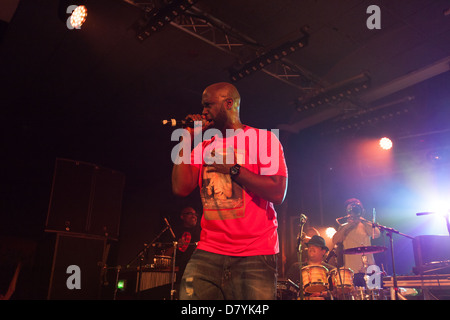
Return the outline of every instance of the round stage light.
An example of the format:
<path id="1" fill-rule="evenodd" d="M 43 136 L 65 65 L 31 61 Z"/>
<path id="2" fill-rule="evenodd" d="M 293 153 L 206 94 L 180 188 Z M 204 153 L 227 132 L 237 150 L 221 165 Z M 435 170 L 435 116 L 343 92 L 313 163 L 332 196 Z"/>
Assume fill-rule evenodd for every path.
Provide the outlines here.
<path id="1" fill-rule="evenodd" d="M 329 239 L 333 238 L 333 237 L 336 232 L 335 228 L 331 227 L 328 227 L 325 231 L 326 234 L 328 238 L 331 238 Z"/>
<path id="2" fill-rule="evenodd" d="M 70 19 L 70 24 L 71 24 L 73 28 L 78 29 L 80 28 L 82 24 L 86 21 L 87 15 L 87 9 L 84 5 L 80 5 L 73 11 L 71 16 Z"/>
<path id="3" fill-rule="evenodd" d="M 382 149 L 387 150 L 391 149 L 393 145 L 392 141 L 388 138 L 386 137 L 384 137 L 380 139 L 379 144 Z"/>

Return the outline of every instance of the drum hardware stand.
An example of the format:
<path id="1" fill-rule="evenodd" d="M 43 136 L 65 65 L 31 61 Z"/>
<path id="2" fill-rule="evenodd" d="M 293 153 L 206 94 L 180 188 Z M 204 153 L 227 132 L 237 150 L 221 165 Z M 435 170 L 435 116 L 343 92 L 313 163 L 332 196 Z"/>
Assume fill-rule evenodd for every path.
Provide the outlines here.
<path id="1" fill-rule="evenodd" d="M 340 283 L 340 286 L 342 290 L 342 295 L 345 296 L 345 290 L 344 281 L 343 283 L 342 276 L 340 270 L 341 266 L 340 268 L 339 263 L 336 267 L 336 268 Z M 326 266 L 335 267 L 331 265 L 330 265 L 326 263 L 325 262 L 325 266 Z M 336 289 L 337 294 L 338 293 L 339 287 L 339 285 Z"/>
<path id="2" fill-rule="evenodd" d="M 397 300 L 399 299 L 398 286 L 397 277 L 395 267 L 394 251 L 393 240 L 393 235 L 394 233 L 405 237 L 410 239 L 414 239 L 414 238 L 408 235 L 402 233 L 392 228 L 380 225 L 378 223 L 374 223 L 366 220 L 367 222 L 371 223 L 374 228 L 378 228 L 381 231 L 385 231 L 390 240 L 390 247 L 391 253 L 392 267 L 393 275 L 392 273 L 393 283 L 394 295 L 394 299 Z"/>
<path id="3" fill-rule="evenodd" d="M 135 257 L 128 263 L 126 267 L 128 268 L 137 260 L 139 261 L 138 270 L 139 268 L 138 279 L 137 296 L 140 300 L 141 290 L 142 271 L 143 265 L 143 261 L 147 258 L 148 254 L 148 249 L 155 244 L 157 240 L 161 237 L 161 235 L 169 229 L 170 229 L 170 224 L 169 226 L 166 222 L 166 225 L 156 237 L 152 240 L 150 244 L 144 243 L 144 245 L 143 249 L 139 251 Z"/>
<path id="4" fill-rule="evenodd" d="M 337 271 L 339 279 L 341 285 L 340 286 L 342 291 L 342 295 L 345 296 L 345 288 L 342 278 L 340 270 L 340 268 L 338 265 L 337 270 Z"/>
<path id="5" fill-rule="evenodd" d="M 339 279 L 341 285 L 340 285 L 342 289 L 342 294 L 345 295 L 344 286 L 344 282 L 343 284 L 342 277 L 340 272 L 340 268 L 342 267 L 336 266 L 336 267 L 332 265 L 325 262 L 322 262 L 323 265 L 331 270 L 335 268 L 337 269 L 337 272 Z M 334 299 L 331 292 L 330 293 L 332 300 L 334 300 Z M 337 292 L 339 288 L 336 288 L 336 292 Z M 331 281 L 332 283 L 332 280 Z"/>
<path id="6" fill-rule="evenodd" d="M 368 258 L 364 252 L 361 256 L 361 258 L 365 275 L 364 276 L 364 281 L 367 289 L 367 285 L 369 280 L 369 276 L 367 275 L 368 263 Z"/>
<path id="7" fill-rule="evenodd" d="M 321 263 L 330 269 L 331 270 L 335 268 L 337 269 L 337 273 L 339 278 L 340 284 L 340 286 L 342 290 L 342 294 L 345 295 L 345 288 L 344 283 L 342 279 L 342 276 L 340 270 L 341 266 L 342 268 L 344 267 L 339 261 L 339 259 L 338 258 L 336 266 L 331 265 L 326 262 Z M 337 287 L 336 290 L 337 293 L 339 288 L 339 287 Z"/>
<path id="8" fill-rule="evenodd" d="M 175 280 L 176 272 L 175 274 L 176 263 L 175 263 L 177 247 L 178 247 L 178 243 L 179 242 L 175 241 L 173 243 L 173 257 L 172 266 L 171 285 L 171 289 L 170 294 L 171 300 L 174 300 L 174 298 L 176 290 L 174 288 Z"/>
<path id="9" fill-rule="evenodd" d="M 345 296 L 345 289 L 340 270 L 341 267 L 344 268 L 343 261 L 343 260 L 339 262 L 339 259 L 337 259 L 337 271 L 339 279 L 341 286 L 342 291 L 342 295 Z M 336 288 L 336 293 L 338 290 L 338 288 Z M 342 244 L 341 245 L 342 247 Z M 342 255 L 342 252 L 341 253 Z"/>
<path id="10" fill-rule="evenodd" d="M 113 296 L 113 300 L 116 300 L 117 296 L 118 286 L 120 270 L 121 270 L 121 266 L 120 265 L 113 267 L 108 267 L 105 263 L 102 267 L 102 272 L 101 278 L 103 278 L 102 282 L 101 280 L 103 286 L 107 286 L 109 284 L 107 280 L 107 274 L 108 270 L 116 270 L 116 274 L 114 288 Z M 99 293 L 99 298 L 101 298 L 100 294 Z"/>
<path id="11" fill-rule="evenodd" d="M 299 283 L 300 281 L 299 290 L 299 300 L 304 300 L 303 278 L 302 273 L 302 267 L 303 263 L 302 250 L 303 230 L 305 223 L 306 225 L 307 219 L 306 215 L 302 214 L 300 216 L 300 230 L 298 239 L 297 244 L 298 248 L 297 249 L 297 254 L 299 266 Z"/>
<path id="12" fill-rule="evenodd" d="M 117 267 L 113 267 L 110 269 L 115 269 L 116 271 L 115 287 L 113 296 L 113 300 L 116 300 L 117 296 L 118 286 L 119 276 L 121 268 L 121 267 L 119 264 Z"/>

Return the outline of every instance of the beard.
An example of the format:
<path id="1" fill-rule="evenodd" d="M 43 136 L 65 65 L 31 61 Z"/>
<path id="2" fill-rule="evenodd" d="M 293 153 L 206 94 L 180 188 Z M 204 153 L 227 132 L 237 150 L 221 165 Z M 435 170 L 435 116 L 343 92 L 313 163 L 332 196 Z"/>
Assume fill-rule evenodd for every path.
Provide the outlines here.
<path id="1" fill-rule="evenodd" d="M 228 115 L 225 109 L 223 107 L 214 118 L 213 120 L 212 118 L 213 124 L 212 122 L 212 127 L 220 130 L 225 128 L 228 121 Z"/>

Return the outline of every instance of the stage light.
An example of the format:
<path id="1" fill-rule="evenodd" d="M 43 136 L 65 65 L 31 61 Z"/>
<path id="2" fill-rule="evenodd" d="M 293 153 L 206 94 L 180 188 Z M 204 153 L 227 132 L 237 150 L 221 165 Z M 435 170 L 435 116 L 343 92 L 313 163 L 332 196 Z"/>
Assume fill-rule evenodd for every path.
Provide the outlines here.
<path id="1" fill-rule="evenodd" d="M 424 221 L 421 225 L 422 229 L 426 223 L 430 233 L 437 234 L 447 234 L 444 230 L 444 226 L 446 226 L 448 235 L 450 232 L 450 206 L 447 200 L 440 200 L 432 199 L 436 197 L 431 197 L 429 203 L 432 204 L 424 207 L 430 207 L 430 211 L 416 213 L 417 216 L 429 216 L 428 221 Z"/>
<path id="2" fill-rule="evenodd" d="M 391 149 L 393 145 L 392 141 L 389 138 L 385 137 L 384 137 L 379 140 L 379 145 L 382 149 L 387 150 Z"/>
<path id="3" fill-rule="evenodd" d="M 73 11 L 70 17 L 70 23 L 73 28 L 77 29 L 81 28 L 81 25 L 86 21 L 87 15 L 87 9 L 84 5 L 80 5 L 74 10 Z"/>
<path id="4" fill-rule="evenodd" d="M 331 239 L 334 235 L 336 232 L 335 228 L 331 227 L 329 227 L 325 230 L 325 235 L 326 233 L 327 237 Z"/>

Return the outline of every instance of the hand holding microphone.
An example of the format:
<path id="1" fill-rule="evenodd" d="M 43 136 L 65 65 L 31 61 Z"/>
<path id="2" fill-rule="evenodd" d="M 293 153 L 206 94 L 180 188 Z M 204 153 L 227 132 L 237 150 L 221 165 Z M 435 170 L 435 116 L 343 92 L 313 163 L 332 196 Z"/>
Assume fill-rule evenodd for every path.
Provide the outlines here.
<path id="1" fill-rule="evenodd" d="M 186 117 L 186 118 L 182 120 L 171 119 L 167 120 L 162 120 L 162 123 L 164 126 L 177 127 L 187 128 L 189 130 L 190 128 L 194 128 L 196 120 L 202 122 L 202 128 L 203 130 L 210 126 L 210 122 L 205 117 L 199 114 L 191 114 L 187 116 Z"/>

